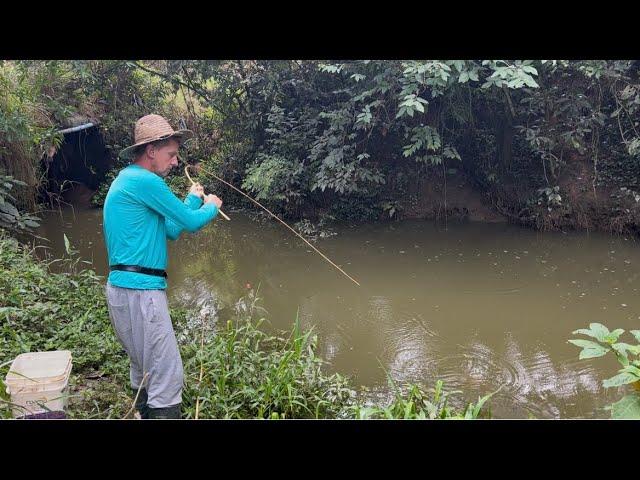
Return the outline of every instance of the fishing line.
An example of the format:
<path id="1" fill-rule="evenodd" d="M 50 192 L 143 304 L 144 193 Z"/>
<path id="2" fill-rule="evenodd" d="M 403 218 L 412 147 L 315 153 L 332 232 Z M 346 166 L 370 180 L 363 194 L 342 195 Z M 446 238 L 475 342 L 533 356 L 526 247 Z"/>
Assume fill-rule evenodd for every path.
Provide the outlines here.
<path id="1" fill-rule="evenodd" d="M 270 215 L 281 223 L 301 239 L 316 252 L 348 278 L 360 287 L 360 283 L 353 278 L 327 257 L 295 230 L 273 213 L 257 201 L 231 184 L 215 175 L 208 170 L 200 168 L 205 173 L 228 186 L 236 191 L 266 211 Z M 185 168 L 185 173 L 187 177 L 193 184 L 195 183 L 191 178 L 188 172 L 189 164 Z"/>

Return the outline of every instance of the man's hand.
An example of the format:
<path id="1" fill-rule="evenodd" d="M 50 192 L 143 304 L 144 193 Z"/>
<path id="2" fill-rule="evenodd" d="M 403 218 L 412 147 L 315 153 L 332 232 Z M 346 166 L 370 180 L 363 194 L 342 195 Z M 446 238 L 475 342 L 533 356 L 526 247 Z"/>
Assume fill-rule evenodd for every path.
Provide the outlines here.
<path id="1" fill-rule="evenodd" d="M 205 204 L 210 203 L 214 203 L 218 208 L 219 209 L 220 208 L 222 204 L 222 200 L 218 197 L 215 195 L 211 194 L 204 196 L 204 202 Z"/>
<path id="2" fill-rule="evenodd" d="M 202 185 L 198 183 L 193 183 L 189 191 L 189 193 L 193 194 L 201 198 L 202 199 L 204 199 L 205 195 L 204 193 L 204 189 Z"/>

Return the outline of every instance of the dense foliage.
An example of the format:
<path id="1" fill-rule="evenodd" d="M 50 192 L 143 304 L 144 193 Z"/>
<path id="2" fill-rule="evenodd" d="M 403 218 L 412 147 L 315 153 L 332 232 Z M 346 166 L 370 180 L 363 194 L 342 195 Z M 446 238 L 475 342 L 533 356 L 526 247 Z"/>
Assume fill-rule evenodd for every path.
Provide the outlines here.
<path id="1" fill-rule="evenodd" d="M 339 63 L 305 61 L 165 62 L 163 74 L 191 92 L 200 106 L 191 110 L 194 125 L 212 118 L 219 140 L 213 152 L 203 148 L 193 153 L 193 158 L 207 163 L 247 189 L 268 206 L 287 215 L 312 217 L 322 214 L 345 218 L 378 218 L 397 215 L 408 207 L 412 197 L 419 197 L 424 183 L 443 185 L 442 195 L 446 195 L 446 180 L 465 176 L 501 213 L 545 228 L 572 222 L 576 226 L 588 226 L 591 205 L 610 207 L 618 224 L 630 225 L 635 223 L 639 141 L 637 125 L 640 94 L 637 63 L 630 61 L 354 61 Z"/>
<path id="2" fill-rule="evenodd" d="M 197 135 L 182 155 L 186 161 L 204 166 L 201 182 L 237 204 L 243 199 L 205 175 L 208 170 L 245 189 L 276 212 L 294 218 L 378 219 L 404 216 L 430 216 L 429 205 L 417 206 L 426 189 L 435 189 L 444 206 L 435 215 L 447 214 L 447 186 L 467 179 L 486 204 L 507 217 L 543 228 L 565 227 L 602 227 L 619 230 L 635 228 L 637 220 L 639 158 L 638 111 L 640 104 L 639 62 L 631 61 L 426 60 L 422 61 L 235 61 L 36 61 L 4 62 L 0 71 L 0 161 L 9 176 L 36 185 L 40 158 L 60 141 L 54 127 L 76 112 L 99 121 L 114 166 L 94 200 L 99 206 L 115 172 L 124 165 L 116 153 L 131 141 L 133 121 L 153 111 L 167 116 L 175 126 L 191 128 Z M 183 187 L 182 172 L 172 182 Z"/>

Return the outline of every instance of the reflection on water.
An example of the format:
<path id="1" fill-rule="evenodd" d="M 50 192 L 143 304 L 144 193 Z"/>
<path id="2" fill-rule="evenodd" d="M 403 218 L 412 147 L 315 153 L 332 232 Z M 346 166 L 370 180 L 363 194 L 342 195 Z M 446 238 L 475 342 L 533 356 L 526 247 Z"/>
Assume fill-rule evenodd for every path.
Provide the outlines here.
<path id="1" fill-rule="evenodd" d="M 369 386 L 380 395 L 388 395 L 387 374 L 396 382 L 415 381 L 431 386 L 439 378 L 448 390 L 460 390 L 468 401 L 503 387 L 491 402 L 493 416 L 500 418 L 586 418 L 610 416 L 602 408 L 620 396 L 621 391 L 603 389 L 601 381 L 615 373 L 618 367 L 614 359 L 577 361 L 579 350 L 566 342 L 572 331 L 595 321 L 627 330 L 637 329 L 640 322 L 637 282 L 640 272 L 640 256 L 634 239 L 597 234 L 563 233 L 543 234 L 505 224 L 449 224 L 447 229 L 424 222 L 343 227 L 335 237 L 319 240 L 316 246 L 363 285 L 358 288 L 279 224 L 257 222 L 237 212 L 231 222 L 215 222 L 196 235 L 185 234 L 178 242 L 170 242 L 169 293 L 172 300 L 199 307 L 210 303 L 219 315 L 231 314 L 238 297 L 258 288 L 273 328 L 290 329 L 297 315 L 303 328 L 315 328 L 323 357 L 332 363 L 330 369 L 352 376 L 355 383 Z M 45 218 L 40 234 L 52 240 L 51 253 L 62 255 L 64 232 L 85 259 L 92 260 L 98 273 L 107 273 L 100 210 L 54 213 Z"/>

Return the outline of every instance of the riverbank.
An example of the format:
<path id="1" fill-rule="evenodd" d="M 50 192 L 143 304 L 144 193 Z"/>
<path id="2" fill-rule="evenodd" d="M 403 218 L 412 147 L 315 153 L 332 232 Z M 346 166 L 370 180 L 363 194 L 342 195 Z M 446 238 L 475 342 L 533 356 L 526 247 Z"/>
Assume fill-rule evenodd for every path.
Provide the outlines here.
<path id="1" fill-rule="evenodd" d="M 246 307 L 233 319 L 220 326 L 206 308 L 196 312 L 172 307 L 171 312 L 179 341 L 185 370 L 185 388 L 183 394 L 183 418 L 194 418 L 198 398 L 200 418 L 473 418 L 486 415 L 482 410 L 484 400 L 457 411 L 449 406 L 442 384 L 438 383 L 432 393 L 417 385 L 398 386 L 388 402 L 373 406 L 343 375 L 325 373 L 325 362 L 315 354 L 317 340 L 311 332 L 301 332 L 297 326 L 279 336 L 263 333 L 256 315 L 259 300 L 253 293 L 239 300 Z M 130 418 L 134 394 L 128 387 L 128 362 L 111 328 L 103 292 L 104 279 L 72 257 L 56 262 L 65 264 L 65 272 L 51 273 L 49 263 L 34 258 L 33 251 L 7 236 L 0 236 L 0 316 L 2 320 L 0 328 L 0 377 L 4 380 L 11 359 L 23 352 L 67 349 L 72 351 L 73 364 L 67 413 L 69 418 Z M 0 418 L 11 418 L 6 396 L 0 401 Z M 203 348 L 200 343 L 203 334 L 205 339 Z"/>
<path id="2" fill-rule="evenodd" d="M 395 206 L 392 214 L 387 218 L 436 220 L 440 222 L 465 220 L 484 223 L 511 223 L 541 231 L 571 231 L 602 232 L 616 235 L 629 234 L 637 236 L 640 232 L 640 185 L 636 179 L 640 177 L 640 170 L 636 166 L 601 158 L 598 172 L 586 159 L 574 159 L 548 187 L 541 188 L 538 177 L 524 176 L 518 171 L 503 175 L 500 183 L 482 182 L 478 174 L 470 174 L 461 169 L 453 169 L 446 174 L 435 171 L 423 179 L 417 179 Z"/>

